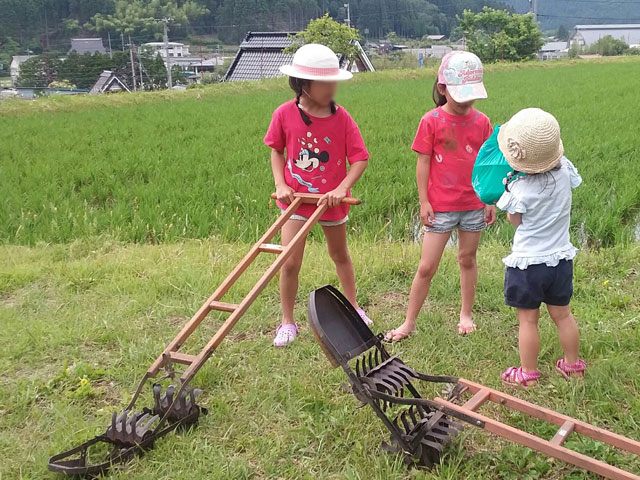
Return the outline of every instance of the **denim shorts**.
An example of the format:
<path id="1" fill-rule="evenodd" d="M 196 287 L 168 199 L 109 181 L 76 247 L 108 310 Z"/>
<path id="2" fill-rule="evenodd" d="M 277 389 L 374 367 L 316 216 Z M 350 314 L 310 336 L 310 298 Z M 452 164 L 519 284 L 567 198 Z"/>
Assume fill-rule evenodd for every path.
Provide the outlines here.
<path id="1" fill-rule="evenodd" d="M 542 303 L 554 306 L 565 306 L 569 304 L 573 293 L 573 260 L 561 260 L 558 265 L 551 267 L 544 264 L 529 265 L 525 270 L 510 267 L 506 267 L 504 286 L 505 303 L 510 306 L 523 309 L 538 309 Z"/>
<path id="2" fill-rule="evenodd" d="M 424 226 L 424 232 L 445 233 L 452 232 L 456 227 L 463 231 L 474 232 L 479 232 L 484 230 L 487 226 L 485 219 L 485 208 L 475 210 L 444 212 L 435 212 L 435 219 L 432 226 Z"/>
<path id="3" fill-rule="evenodd" d="M 325 221 L 321 220 L 318 222 L 321 226 L 325 226 L 329 227 L 342 225 L 348 221 L 348 216 L 343 218 L 335 221 Z M 308 217 L 296 214 L 293 214 L 290 218 L 290 220 L 300 221 L 304 221 L 308 220 Z M 284 210 L 281 209 L 281 212 L 284 213 Z"/>

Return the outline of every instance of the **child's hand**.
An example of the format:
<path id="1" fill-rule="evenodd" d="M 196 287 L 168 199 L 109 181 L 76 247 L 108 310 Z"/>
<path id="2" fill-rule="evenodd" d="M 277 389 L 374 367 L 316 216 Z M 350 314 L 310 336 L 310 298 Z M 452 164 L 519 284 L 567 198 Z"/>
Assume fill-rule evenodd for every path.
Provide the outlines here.
<path id="1" fill-rule="evenodd" d="M 317 205 L 321 205 L 327 203 L 329 207 L 335 207 L 341 204 L 342 200 L 347 196 L 347 189 L 340 187 L 324 194 L 318 201 Z"/>
<path id="2" fill-rule="evenodd" d="M 431 205 L 428 201 L 420 204 L 420 216 L 424 226 L 433 227 L 433 223 L 435 220 L 435 214 Z"/>
<path id="3" fill-rule="evenodd" d="M 289 186 L 285 184 L 283 185 L 276 186 L 276 196 L 278 201 L 284 204 L 291 204 L 294 199 L 294 193 L 295 193 L 294 189 Z"/>
<path id="4" fill-rule="evenodd" d="M 494 205 L 486 205 L 485 208 L 485 221 L 488 225 L 492 225 L 495 223 L 496 219 L 496 209 Z"/>

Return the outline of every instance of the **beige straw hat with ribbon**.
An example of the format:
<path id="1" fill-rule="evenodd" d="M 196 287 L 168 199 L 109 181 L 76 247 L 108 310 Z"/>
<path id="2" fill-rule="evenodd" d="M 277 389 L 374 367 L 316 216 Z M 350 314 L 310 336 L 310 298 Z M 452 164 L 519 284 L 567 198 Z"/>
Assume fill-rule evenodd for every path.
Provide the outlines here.
<path id="1" fill-rule="evenodd" d="M 550 171 L 558 165 L 564 153 L 559 124 L 553 115 L 538 108 L 528 108 L 520 111 L 501 127 L 498 136 L 498 145 L 510 166 L 517 171 L 529 174 L 535 174 Z"/>

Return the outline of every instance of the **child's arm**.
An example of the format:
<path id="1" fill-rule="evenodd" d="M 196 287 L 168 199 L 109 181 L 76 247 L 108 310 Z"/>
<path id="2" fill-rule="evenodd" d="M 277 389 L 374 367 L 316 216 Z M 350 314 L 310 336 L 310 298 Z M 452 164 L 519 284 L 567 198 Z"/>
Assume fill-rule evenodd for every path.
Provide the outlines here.
<path id="1" fill-rule="evenodd" d="M 521 225 L 522 223 L 522 214 L 520 213 L 507 213 L 507 217 L 509 221 L 513 226 L 517 227 Z"/>
<path id="2" fill-rule="evenodd" d="M 347 175 L 337 188 L 324 194 L 318 201 L 318 205 L 321 205 L 326 202 L 328 203 L 329 207 L 337 207 L 347 195 L 349 190 L 360 178 L 368 166 L 368 160 L 364 160 L 355 162 L 350 166 Z"/>
<path id="3" fill-rule="evenodd" d="M 294 191 L 291 187 L 287 185 L 284 176 L 285 161 L 284 152 L 272 148 L 271 155 L 271 165 L 275 184 L 277 200 L 285 204 L 290 204 L 294 199 Z"/>
<path id="4" fill-rule="evenodd" d="M 422 154 L 418 154 L 418 159 L 416 169 L 416 177 L 420 203 L 420 214 L 423 224 L 432 228 L 435 218 L 435 214 L 431 205 L 428 199 L 428 185 L 430 170 L 430 155 Z"/>

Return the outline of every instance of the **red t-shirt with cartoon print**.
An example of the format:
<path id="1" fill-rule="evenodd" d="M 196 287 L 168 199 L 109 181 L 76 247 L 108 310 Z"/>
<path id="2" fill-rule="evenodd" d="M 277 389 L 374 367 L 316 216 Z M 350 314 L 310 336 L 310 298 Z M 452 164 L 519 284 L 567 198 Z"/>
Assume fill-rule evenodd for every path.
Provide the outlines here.
<path id="1" fill-rule="evenodd" d="M 441 106 L 426 113 L 420 123 L 412 147 L 415 152 L 431 156 L 428 189 L 428 200 L 435 212 L 460 211 L 476 210 L 484 207 L 472 187 L 472 171 L 479 149 L 493 131 L 488 117 L 475 109 L 465 116 L 457 116 L 446 113 Z"/>
<path id="2" fill-rule="evenodd" d="M 347 175 L 347 162 L 351 164 L 369 159 L 369 155 L 357 125 L 345 109 L 336 105 L 337 111 L 328 117 L 321 118 L 308 115 L 311 121 L 310 125 L 305 124 L 295 100 L 290 100 L 276 109 L 264 140 L 265 144 L 278 151 L 285 151 L 285 169 L 284 173 L 286 184 L 299 193 L 326 193 L 338 187 Z M 347 217 L 350 207 L 344 204 L 327 210 L 320 219 L 326 221 L 337 221 Z M 308 218 L 315 210 L 315 205 L 306 204 L 299 207 L 296 213 Z M 280 209 L 288 206 L 278 202 Z"/>

